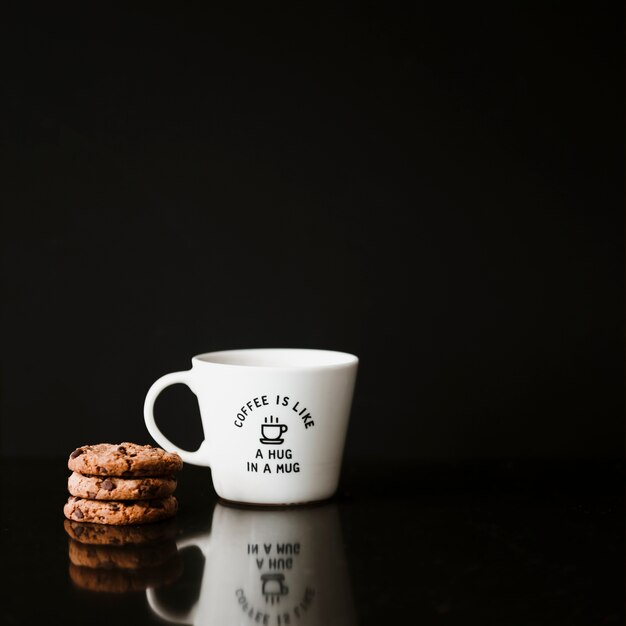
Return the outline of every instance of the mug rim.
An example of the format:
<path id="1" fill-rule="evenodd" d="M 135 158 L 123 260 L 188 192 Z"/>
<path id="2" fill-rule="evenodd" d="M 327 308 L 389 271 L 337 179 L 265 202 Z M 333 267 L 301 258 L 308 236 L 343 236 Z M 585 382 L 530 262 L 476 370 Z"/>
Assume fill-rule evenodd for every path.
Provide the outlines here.
<path id="1" fill-rule="evenodd" d="M 342 368 L 359 364 L 359 360 L 357 356 L 351 353 L 341 351 L 309 348 L 245 348 L 214 351 L 197 354 L 192 357 L 192 362 L 196 364 L 266 370 L 313 370 Z M 251 357 L 252 362 L 243 362 L 243 356 Z M 275 359 L 275 363 L 270 362 Z"/>

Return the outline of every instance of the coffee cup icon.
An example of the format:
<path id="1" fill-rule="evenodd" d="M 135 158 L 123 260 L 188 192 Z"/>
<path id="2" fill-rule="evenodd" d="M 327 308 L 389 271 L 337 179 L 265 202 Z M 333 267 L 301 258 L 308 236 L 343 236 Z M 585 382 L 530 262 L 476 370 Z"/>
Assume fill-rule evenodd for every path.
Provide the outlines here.
<path id="1" fill-rule="evenodd" d="M 287 425 L 283 424 L 275 423 L 272 421 L 268 423 L 267 422 L 261 425 L 261 436 L 260 442 L 264 444 L 282 444 L 285 440 L 281 437 L 288 429 Z M 274 420 L 271 416 L 269 420 Z"/>
<path id="2" fill-rule="evenodd" d="M 288 587 L 284 584 L 285 579 L 285 575 L 281 573 L 266 573 L 261 575 L 262 587 L 262 595 L 265 597 L 266 601 L 272 604 L 279 601 L 281 596 L 286 595 L 289 591 Z"/>

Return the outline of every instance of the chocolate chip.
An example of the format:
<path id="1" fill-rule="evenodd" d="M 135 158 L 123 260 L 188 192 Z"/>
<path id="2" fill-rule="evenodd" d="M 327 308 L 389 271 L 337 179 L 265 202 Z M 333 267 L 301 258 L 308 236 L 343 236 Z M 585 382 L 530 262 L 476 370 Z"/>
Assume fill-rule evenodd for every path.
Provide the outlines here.
<path id="1" fill-rule="evenodd" d="M 119 505 L 112 503 L 110 506 L 111 510 L 116 511 L 120 510 L 119 509 Z"/>
<path id="2" fill-rule="evenodd" d="M 73 529 L 76 536 L 79 537 L 83 534 L 84 530 L 85 529 L 81 526 L 77 526 L 77 527 Z"/>
<path id="3" fill-rule="evenodd" d="M 101 484 L 101 488 L 106 490 L 109 491 L 113 490 L 115 488 L 115 484 L 110 480 L 109 479 L 105 479 Z"/>
<path id="4" fill-rule="evenodd" d="M 76 458 L 84 453 L 84 450 L 81 448 L 77 448 L 71 453 L 70 457 L 71 459 L 75 459 Z"/>
<path id="5" fill-rule="evenodd" d="M 76 508 L 74 511 L 75 518 L 82 519 L 84 518 L 84 515 L 80 508 Z"/>
<path id="6" fill-rule="evenodd" d="M 94 499 L 96 495 L 97 494 L 91 491 L 87 491 L 88 498 L 93 499 Z"/>
<path id="7" fill-rule="evenodd" d="M 116 449 L 121 453 L 126 454 L 127 451 L 125 447 L 124 446 L 120 446 Z"/>

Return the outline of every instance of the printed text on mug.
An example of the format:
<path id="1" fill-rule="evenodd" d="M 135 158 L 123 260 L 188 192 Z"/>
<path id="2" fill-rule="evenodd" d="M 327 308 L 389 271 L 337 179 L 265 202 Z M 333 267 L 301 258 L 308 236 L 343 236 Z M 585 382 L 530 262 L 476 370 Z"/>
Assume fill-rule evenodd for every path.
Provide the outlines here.
<path id="1" fill-rule="evenodd" d="M 277 395 L 271 398 L 271 403 L 268 395 L 262 395 L 253 398 L 245 403 L 239 410 L 234 421 L 235 426 L 242 428 L 246 419 L 254 411 L 265 407 L 276 406 L 288 408 L 299 416 L 306 429 L 315 426 L 313 418 L 307 408 L 298 401 L 293 401 L 287 396 Z"/>

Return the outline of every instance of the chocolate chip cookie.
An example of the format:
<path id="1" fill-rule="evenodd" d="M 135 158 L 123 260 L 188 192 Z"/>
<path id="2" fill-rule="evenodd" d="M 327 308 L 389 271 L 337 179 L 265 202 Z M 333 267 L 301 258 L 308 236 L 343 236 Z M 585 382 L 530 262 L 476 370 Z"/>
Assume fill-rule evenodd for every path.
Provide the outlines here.
<path id="1" fill-rule="evenodd" d="M 174 477 L 154 477 L 132 478 L 108 477 L 84 475 L 74 471 L 68 479 L 68 490 L 71 495 L 83 498 L 101 500 L 141 500 L 162 498 L 172 494 L 176 490 L 177 482 Z"/>
<path id="2" fill-rule="evenodd" d="M 140 445 L 129 442 L 118 444 L 105 443 L 92 445 L 85 445 L 75 449 L 70 455 L 68 461 L 68 466 L 71 471 L 86 475 L 128 477 L 163 476 L 170 475 L 182 469 L 183 463 L 179 455 L 148 445 Z"/>
<path id="3" fill-rule="evenodd" d="M 118 525 L 143 524 L 154 522 L 172 517 L 177 513 L 178 503 L 175 497 L 170 495 L 164 498 L 149 500 L 110 501 L 80 498 L 75 496 L 70 496 L 64 507 L 64 514 L 69 520 Z"/>
<path id="4" fill-rule="evenodd" d="M 150 587 L 158 587 L 170 584 L 179 578 L 183 570 L 183 562 L 179 555 L 176 555 L 165 563 L 154 567 L 148 567 L 137 569 L 106 569 L 78 566 L 70 562 L 69 567 L 69 575 L 75 586 L 85 590 L 109 593 L 125 593 L 145 590 Z"/>
<path id="5" fill-rule="evenodd" d="M 154 544 L 136 546 L 114 546 L 90 545 L 82 543 L 73 539 L 68 539 L 68 553 L 70 561 L 78 566 L 106 569 L 136 569 L 161 565 L 177 554 L 176 542 L 172 539 Z"/>
<path id="6" fill-rule="evenodd" d="M 70 537 L 84 544 L 110 546 L 142 545 L 159 542 L 168 539 L 172 539 L 176 537 L 178 529 L 175 521 L 171 519 L 144 525 L 135 525 L 115 526 L 98 523 L 78 522 L 65 518 L 64 523 L 65 531 Z"/>

